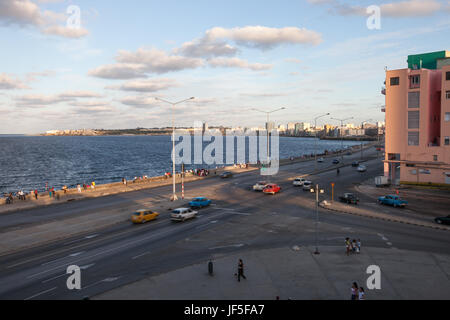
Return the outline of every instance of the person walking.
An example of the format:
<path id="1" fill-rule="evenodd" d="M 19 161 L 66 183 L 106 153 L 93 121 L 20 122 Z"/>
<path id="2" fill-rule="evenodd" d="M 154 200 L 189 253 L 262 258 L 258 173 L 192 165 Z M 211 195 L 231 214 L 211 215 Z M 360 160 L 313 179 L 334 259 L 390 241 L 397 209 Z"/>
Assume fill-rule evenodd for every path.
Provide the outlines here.
<path id="1" fill-rule="evenodd" d="M 91 182 L 93 183 L 91 185 L 93 190 L 95 190 L 95 182 Z"/>
<path id="2" fill-rule="evenodd" d="M 36 188 L 34 191 L 35 199 L 38 200 L 38 192 Z"/>
<path id="3" fill-rule="evenodd" d="M 79 185 L 78 183 L 77 188 L 78 193 L 81 193 L 82 192 L 81 187 L 80 183 Z"/>
<path id="4" fill-rule="evenodd" d="M 352 253 L 355 254 L 357 253 L 357 243 L 355 238 L 352 242 Z"/>
<path id="5" fill-rule="evenodd" d="M 361 241 L 359 238 L 357 241 L 357 254 L 360 254 L 361 250 Z"/>
<path id="6" fill-rule="evenodd" d="M 358 300 L 358 293 L 359 289 L 357 284 L 358 283 L 354 282 L 351 288 L 351 300 Z"/>
<path id="7" fill-rule="evenodd" d="M 345 243 L 346 249 L 346 253 L 348 257 L 350 254 L 350 249 L 351 245 L 350 240 L 349 238 L 346 238 Z"/>
<path id="8" fill-rule="evenodd" d="M 360 287 L 359 289 L 358 296 L 358 300 L 365 300 L 365 292 L 363 287 Z"/>
<path id="9" fill-rule="evenodd" d="M 238 268 L 238 282 L 240 282 L 240 278 L 243 277 L 245 280 L 246 278 L 246 276 L 244 274 L 244 267 L 243 260 L 241 259 L 239 259 Z"/>

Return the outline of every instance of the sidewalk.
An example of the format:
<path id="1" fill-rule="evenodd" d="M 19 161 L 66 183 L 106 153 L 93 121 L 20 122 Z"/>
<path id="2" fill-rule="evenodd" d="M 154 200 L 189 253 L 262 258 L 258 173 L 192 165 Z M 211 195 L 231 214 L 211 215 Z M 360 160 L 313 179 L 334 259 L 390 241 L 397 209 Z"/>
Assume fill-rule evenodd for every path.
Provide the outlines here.
<path id="1" fill-rule="evenodd" d="M 349 205 L 342 203 L 336 201 L 332 203 L 325 201 L 320 203 L 320 207 L 331 211 L 360 216 L 393 222 L 397 222 L 407 224 L 425 227 L 442 230 L 450 231 L 450 226 L 441 225 L 437 224 L 431 219 L 427 221 L 423 219 L 417 219 L 410 217 L 403 217 L 399 215 L 390 214 L 382 213 L 374 209 L 358 206 L 353 205 Z M 401 208 L 396 210 L 402 210 Z"/>
<path id="2" fill-rule="evenodd" d="M 363 248 L 361 255 L 346 256 L 343 247 L 322 247 L 320 255 L 311 254 L 315 249 L 302 247 L 298 251 L 287 247 L 245 252 L 215 258 L 214 264 L 214 277 L 207 273 L 207 261 L 160 275 L 146 278 L 93 297 L 95 300 L 275 300 L 277 296 L 282 300 L 350 300 L 350 287 L 354 281 L 366 289 L 366 299 L 371 300 L 398 299 L 450 299 L 450 256 L 393 249 Z M 381 290 L 367 290 L 366 283 L 369 276 L 366 271 L 370 265 L 378 265 L 381 269 Z M 246 279 L 238 282 L 235 275 L 238 259 L 244 259 Z"/>
<path id="3" fill-rule="evenodd" d="M 90 198 L 100 197 L 145 189 L 155 188 L 172 184 L 172 178 L 156 177 L 145 180 L 134 182 L 129 181 L 126 187 L 122 182 L 100 185 L 96 185 L 95 190 L 89 189 L 80 193 L 75 189 L 69 189 L 66 195 L 59 189 L 60 200 L 56 200 L 55 198 L 50 198 L 48 194 L 40 194 L 39 199 L 35 201 L 34 197 L 28 196 L 26 201 L 22 201 L 16 199 L 12 205 L 6 205 L 4 200 L 0 198 L 0 214 L 9 213 L 43 206 L 47 206 L 66 202 L 80 200 Z M 185 177 L 185 182 L 189 182 L 216 177 L 225 171 L 231 171 L 235 173 L 250 172 L 258 169 L 252 167 L 244 169 L 229 167 L 216 170 L 216 176 L 214 173 L 215 170 L 211 170 L 209 177 L 189 176 Z M 176 181 L 177 185 L 181 183 L 181 178 L 177 176 Z"/>

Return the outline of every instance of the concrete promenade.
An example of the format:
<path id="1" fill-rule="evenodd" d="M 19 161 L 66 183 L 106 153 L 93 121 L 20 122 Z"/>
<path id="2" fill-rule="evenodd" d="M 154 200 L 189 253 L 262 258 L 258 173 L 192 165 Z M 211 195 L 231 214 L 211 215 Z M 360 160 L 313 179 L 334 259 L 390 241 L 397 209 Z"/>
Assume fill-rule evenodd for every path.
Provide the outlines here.
<path id="1" fill-rule="evenodd" d="M 353 282 L 365 288 L 367 300 L 435 299 L 439 300 L 450 299 L 450 255 L 392 249 L 363 247 L 361 254 L 347 256 L 343 247 L 321 247 L 321 255 L 313 255 L 315 248 L 309 247 L 290 248 L 286 247 L 242 252 L 238 254 L 218 255 L 214 257 L 214 277 L 208 274 L 207 265 L 208 261 L 140 280 L 99 295 L 92 298 L 100 300 L 270 300 L 275 300 L 277 296 L 282 300 L 350 300 L 350 288 Z M 369 265 L 378 265 L 381 269 L 381 290 L 368 290 L 366 285 L 369 275 L 366 271 Z M 237 270 L 238 259 L 244 259 L 246 280 L 242 279 L 239 283 L 234 275 Z"/>

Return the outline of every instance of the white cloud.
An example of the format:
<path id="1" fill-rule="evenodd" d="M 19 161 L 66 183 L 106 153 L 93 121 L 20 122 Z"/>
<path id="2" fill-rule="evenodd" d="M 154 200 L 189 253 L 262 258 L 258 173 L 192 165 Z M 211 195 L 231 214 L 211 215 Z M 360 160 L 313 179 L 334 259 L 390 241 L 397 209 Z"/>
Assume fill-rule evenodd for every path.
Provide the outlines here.
<path id="1" fill-rule="evenodd" d="M 110 89 L 118 89 L 124 91 L 147 92 L 155 92 L 168 89 L 173 87 L 177 87 L 178 85 L 176 81 L 172 79 L 162 78 L 158 79 L 139 80 L 131 81 L 126 82 L 119 86 L 109 86 L 105 88 Z"/>
<path id="2" fill-rule="evenodd" d="M 272 68 L 272 65 L 267 64 L 255 63 L 252 64 L 245 60 L 244 60 L 237 58 L 214 58 L 209 60 L 208 61 L 209 65 L 213 67 L 237 68 L 248 69 L 255 71 L 267 70 Z"/>
<path id="3" fill-rule="evenodd" d="M 143 96 L 129 96 L 119 99 L 120 100 L 118 101 L 125 105 L 134 107 L 143 108 L 151 108 L 156 107 L 160 105 L 158 101 L 153 97 Z"/>
<path id="4" fill-rule="evenodd" d="M 94 98 L 101 97 L 101 95 L 97 93 L 90 91 L 68 91 L 58 95 L 60 96 L 58 97 L 65 98 Z"/>
<path id="5" fill-rule="evenodd" d="M 70 103 L 70 105 L 80 107 L 99 107 L 108 106 L 110 103 L 107 101 L 77 101 Z"/>
<path id="6" fill-rule="evenodd" d="M 20 97 L 16 99 L 16 106 L 23 107 L 38 107 L 56 104 L 62 102 L 73 100 L 74 99 L 63 97 L 58 96 L 60 95 L 49 95 L 35 94 L 31 94 L 29 95 L 25 95 Z"/>
<path id="7" fill-rule="evenodd" d="M 13 79 L 13 78 L 4 73 L 0 73 L 0 90 L 4 90 L 23 89 L 28 89 L 28 88 L 24 83 L 17 79 Z"/>
<path id="8" fill-rule="evenodd" d="M 230 39 L 243 46 L 259 48 L 264 50 L 273 48 L 273 47 L 285 44 L 301 44 L 318 45 L 323 41 L 320 33 L 304 28 L 291 27 L 277 28 L 273 28 L 262 26 L 247 26 L 245 27 L 239 27 L 228 29 L 216 27 L 206 31 L 206 38 L 213 40 L 226 39 Z"/>
<path id="9" fill-rule="evenodd" d="M 179 48 L 175 50 L 175 53 L 180 53 L 186 56 L 193 57 L 202 57 L 206 58 L 224 56 L 234 56 L 238 51 L 238 49 L 234 47 L 223 41 L 212 41 L 206 37 L 188 42 L 186 42 Z"/>
<path id="10" fill-rule="evenodd" d="M 180 71 L 188 69 L 194 69 L 203 65 L 203 60 L 195 58 L 191 58 L 174 55 L 169 55 L 164 51 L 156 49 L 144 49 L 140 48 L 135 52 L 120 50 L 115 60 L 119 63 L 101 66 L 89 72 L 89 75 L 102 78 L 113 79 L 122 79 L 145 78 L 147 73 L 154 73 L 161 74 L 176 71 Z"/>
<path id="11" fill-rule="evenodd" d="M 42 11 L 37 4 L 29 0 L 0 0 L 0 25 L 10 26 L 8 25 L 33 26 L 37 28 L 44 34 L 55 35 L 67 38 L 79 38 L 87 35 L 88 31 L 84 28 L 76 29 L 69 28 L 66 26 L 58 25 L 58 23 L 64 23 L 68 17 L 65 14 L 53 12 L 48 10 Z"/>
<path id="12" fill-rule="evenodd" d="M 290 63 L 300 64 L 302 61 L 300 59 L 294 58 L 287 58 L 283 61 Z"/>

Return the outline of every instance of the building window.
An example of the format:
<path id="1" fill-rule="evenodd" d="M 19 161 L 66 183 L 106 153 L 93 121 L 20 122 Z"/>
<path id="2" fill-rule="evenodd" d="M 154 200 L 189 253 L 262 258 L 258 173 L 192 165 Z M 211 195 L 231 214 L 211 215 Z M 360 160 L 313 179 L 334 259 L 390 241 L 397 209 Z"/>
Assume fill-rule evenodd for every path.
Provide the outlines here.
<path id="1" fill-rule="evenodd" d="M 420 92 L 409 92 L 408 95 L 408 108 L 419 108 L 420 106 Z"/>
<path id="2" fill-rule="evenodd" d="M 420 75 L 414 75 L 410 77 L 410 87 L 413 88 L 419 88 L 420 86 Z"/>
<path id="3" fill-rule="evenodd" d="M 446 91 L 446 99 L 450 99 L 450 91 Z"/>
<path id="4" fill-rule="evenodd" d="M 445 137 L 444 140 L 444 144 L 448 146 L 450 145 L 450 137 Z"/>
<path id="5" fill-rule="evenodd" d="M 438 155 L 433 155 L 433 161 L 436 161 L 434 162 L 438 161 Z"/>
<path id="6" fill-rule="evenodd" d="M 448 112 L 446 112 L 445 115 L 445 120 L 446 122 L 450 121 L 450 113 Z"/>
<path id="7" fill-rule="evenodd" d="M 420 121 L 420 112 L 418 111 L 409 111 L 408 114 L 408 129 L 419 129 Z"/>
<path id="8" fill-rule="evenodd" d="M 419 144 L 419 132 L 408 132 L 408 145 L 411 146 L 418 146 Z"/>
<path id="9" fill-rule="evenodd" d="M 390 80 L 390 84 L 391 86 L 395 86 L 399 85 L 399 77 L 391 77 Z"/>
<path id="10" fill-rule="evenodd" d="M 450 80 L 450 72 L 446 72 L 446 80 Z"/>

